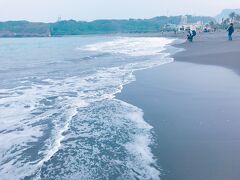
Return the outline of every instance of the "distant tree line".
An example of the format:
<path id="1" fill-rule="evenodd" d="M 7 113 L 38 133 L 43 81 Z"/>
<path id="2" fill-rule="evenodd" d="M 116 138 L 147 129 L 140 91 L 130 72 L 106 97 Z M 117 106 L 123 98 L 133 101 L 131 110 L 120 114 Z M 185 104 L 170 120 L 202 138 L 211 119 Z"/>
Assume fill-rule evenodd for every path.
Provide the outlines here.
<path id="1" fill-rule="evenodd" d="M 98 20 L 90 22 L 82 21 L 69 20 L 65 21 L 61 21 L 54 23 L 34 23 L 26 21 L 16 21 L 0 22 L 0 37 L 40 37 L 53 36 L 76 35 L 98 34 L 119 33 L 152 33 L 162 31 L 163 26 L 168 23 L 175 24 L 179 24 L 181 20 L 181 16 L 173 16 L 169 17 L 163 16 L 153 18 L 149 19 L 140 19 L 118 20 Z M 199 16 L 192 16 L 188 15 L 188 23 L 194 23 L 198 21 L 203 21 L 201 22 L 207 23 L 211 21 L 215 23 L 215 19 L 211 17 Z"/>
<path id="2" fill-rule="evenodd" d="M 55 23 L 51 24 L 50 27 L 51 34 L 54 36 L 69 35 L 91 34 L 95 34 L 118 33 L 152 33 L 162 31 L 165 24 L 171 23 L 172 24 L 179 24 L 181 20 L 181 16 L 173 16 L 169 17 L 163 16 L 153 18 L 149 19 L 140 19 L 118 20 L 98 20 L 90 22 L 78 21 L 71 20 L 69 21 L 62 21 Z M 188 22 L 190 23 L 194 23 L 198 21 L 202 21 L 202 22 L 206 23 L 210 21 L 215 21 L 214 18 L 210 17 L 198 16 L 190 16 L 189 14 L 188 18 Z"/>
<path id="3" fill-rule="evenodd" d="M 225 28 L 227 28 L 231 22 L 234 23 L 235 28 L 236 28 L 240 29 L 240 15 L 235 13 L 236 12 L 231 12 L 233 13 L 230 13 L 228 18 L 222 20 L 222 26 Z"/>
<path id="4" fill-rule="evenodd" d="M 223 17 L 220 23 L 217 23 L 212 21 L 208 24 L 213 28 L 220 29 L 227 29 L 231 22 L 232 23 L 233 23 L 235 28 L 238 29 L 240 29 L 240 15 L 234 12 L 231 12 L 228 16 L 228 17 L 224 19 Z"/>
<path id="5" fill-rule="evenodd" d="M 0 37 L 40 37 L 50 36 L 51 34 L 49 26 L 49 24 L 43 23 L 34 23 L 26 21 L 9 21 L 7 22 L 0 22 Z"/>

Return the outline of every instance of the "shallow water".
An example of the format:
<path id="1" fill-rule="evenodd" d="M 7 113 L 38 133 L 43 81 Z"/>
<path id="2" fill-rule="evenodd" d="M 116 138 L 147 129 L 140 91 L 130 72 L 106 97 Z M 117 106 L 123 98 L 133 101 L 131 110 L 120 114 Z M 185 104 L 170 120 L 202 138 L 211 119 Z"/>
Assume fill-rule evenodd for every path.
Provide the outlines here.
<path id="1" fill-rule="evenodd" d="M 115 94 L 121 92 L 123 86 L 135 80 L 133 73 L 135 71 L 169 63 L 174 60 L 168 55 L 175 50 L 168 45 L 175 40 L 171 39 L 149 37 L 83 36 L 82 37 L 44 38 L 1 39 L 0 44 L 0 154 L 0 175 L 1 179 L 104 179 L 159 179 L 160 172 L 149 146 L 153 143 L 152 136 L 152 127 L 144 121 L 142 110 L 132 105 L 116 99 Z"/>

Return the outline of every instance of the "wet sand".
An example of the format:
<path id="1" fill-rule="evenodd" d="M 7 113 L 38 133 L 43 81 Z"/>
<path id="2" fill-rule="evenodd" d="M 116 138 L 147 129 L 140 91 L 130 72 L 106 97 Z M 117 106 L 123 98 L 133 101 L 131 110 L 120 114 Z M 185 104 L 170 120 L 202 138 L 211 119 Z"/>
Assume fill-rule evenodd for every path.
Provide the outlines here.
<path id="1" fill-rule="evenodd" d="M 155 142 L 152 148 L 154 154 L 161 169 L 161 180 L 240 180 L 240 77 L 240 40 L 231 42 L 226 41 L 225 33 L 217 33 L 215 34 L 203 34 L 196 38 L 195 43 L 185 43 L 177 46 L 187 50 L 174 56 L 175 62 L 135 73 L 137 80 L 124 88 L 121 94 L 116 97 L 139 107 L 145 112 L 144 119 L 153 126 Z"/>

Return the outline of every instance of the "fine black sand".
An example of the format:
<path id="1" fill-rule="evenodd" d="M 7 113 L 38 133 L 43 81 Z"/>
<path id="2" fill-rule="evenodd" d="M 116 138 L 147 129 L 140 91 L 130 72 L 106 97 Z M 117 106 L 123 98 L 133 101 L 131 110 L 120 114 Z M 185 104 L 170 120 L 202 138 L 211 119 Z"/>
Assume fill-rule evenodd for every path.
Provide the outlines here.
<path id="1" fill-rule="evenodd" d="M 143 109 L 145 114 L 144 119 L 153 126 L 155 138 L 155 143 L 152 148 L 155 156 L 161 169 L 161 180 L 240 180 L 240 71 L 240 40 L 231 42 L 226 41 L 226 35 L 222 33 L 215 34 L 202 34 L 196 39 L 194 43 L 185 43 L 177 46 L 184 47 L 186 51 L 179 53 L 174 56 L 175 62 L 160 66 L 156 68 L 140 71 L 136 73 L 137 81 L 126 86 L 121 94 L 118 94 L 118 98 Z"/>

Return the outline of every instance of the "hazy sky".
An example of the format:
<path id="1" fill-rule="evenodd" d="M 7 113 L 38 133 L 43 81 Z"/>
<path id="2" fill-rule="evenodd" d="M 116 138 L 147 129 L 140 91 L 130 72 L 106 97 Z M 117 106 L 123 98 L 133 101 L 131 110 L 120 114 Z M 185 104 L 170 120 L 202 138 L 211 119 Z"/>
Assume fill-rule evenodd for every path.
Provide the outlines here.
<path id="1" fill-rule="evenodd" d="M 146 18 L 162 15 L 177 15 L 182 14 L 205 15 L 215 16 L 217 14 L 224 8 L 240 8 L 240 0 L 0 0 L 0 21 L 13 20 L 24 20 L 50 22 L 56 21 L 60 15 L 63 19 L 89 20 L 100 19 Z"/>

